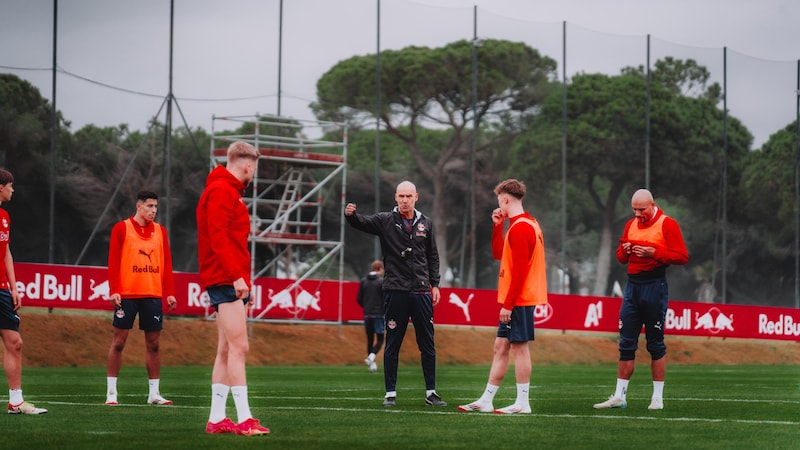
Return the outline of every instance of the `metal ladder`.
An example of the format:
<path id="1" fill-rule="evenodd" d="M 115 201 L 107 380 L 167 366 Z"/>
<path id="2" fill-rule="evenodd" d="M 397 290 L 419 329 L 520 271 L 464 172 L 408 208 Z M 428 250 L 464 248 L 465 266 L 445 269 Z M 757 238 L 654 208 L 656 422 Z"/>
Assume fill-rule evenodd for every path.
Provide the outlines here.
<path id="1" fill-rule="evenodd" d="M 284 189 L 277 211 L 276 218 L 276 222 L 279 222 L 278 232 L 286 234 L 289 220 L 287 212 L 297 199 L 297 195 L 300 190 L 303 177 L 302 171 L 294 168 L 292 168 L 288 172 Z"/>

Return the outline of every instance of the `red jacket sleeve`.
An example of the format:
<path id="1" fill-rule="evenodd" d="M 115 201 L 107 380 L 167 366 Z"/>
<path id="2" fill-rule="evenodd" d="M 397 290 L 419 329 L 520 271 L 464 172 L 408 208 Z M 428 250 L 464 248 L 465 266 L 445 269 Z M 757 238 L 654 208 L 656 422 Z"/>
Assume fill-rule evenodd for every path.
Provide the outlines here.
<path id="1" fill-rule="evenodd" d="M 111 232 L 108 256 L 108 273 L 109 295 L 120 294 L 120 284 L 121 280 L 120 275 L 122 245 L 123 247 L 126 231 L 126 226 L 123 220 L 114 225 Z"/>
<path id="2" fill-rule="evenodd" d="M 688 261 L 688 252 L 678 223 L 669 216 L 664 220 L 663 227 L 663 231 L 666 244 L 665 248 L 656 248 L 655 254 L 654 258 L 663 264 L 668 265 L 685 265 Z"/>
<path id="3" fill-rule="evenodd" d="M 492 240 L 492 255 L 495 260 L 500 260 L 502 256 L 502 253 L 504 245 L 504 221 L 500 222 L 501 223 L 493 225 Z"/>
<path id="4" fill-rule="evenodd" d="M 623 249 L 622 245 L 626 240 L 625 238 L 628 234 L 628 230 L 635 219 L 627 221 L 626 226 L 625 226 L 616 251 L 616 257 L 618 261 L 622 264 L 627 264 L 629 259 L 629 255 Z"/>

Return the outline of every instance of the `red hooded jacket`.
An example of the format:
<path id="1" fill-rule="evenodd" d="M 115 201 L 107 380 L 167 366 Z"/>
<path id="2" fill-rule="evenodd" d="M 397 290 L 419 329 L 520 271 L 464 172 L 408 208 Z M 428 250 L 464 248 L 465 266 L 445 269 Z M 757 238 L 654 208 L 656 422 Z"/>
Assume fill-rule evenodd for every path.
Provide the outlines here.
<path id="1" fill-rule="evenodd" d="M 248 238 L 250 231 L 250 220 L 247 207 L 242 198 L 242 192 L 245 187 L 241 181 L 235 177 L 223 166 L 218 166 L 209 173 L 206 182 L 206 187 L 199 201 L 196 212 L 198 232 L 198 249 L 199 273 L 203 287 L 230 285 L 239 278 L 243 278 L 249 285 L 251 264 L 248 246 Z"/>

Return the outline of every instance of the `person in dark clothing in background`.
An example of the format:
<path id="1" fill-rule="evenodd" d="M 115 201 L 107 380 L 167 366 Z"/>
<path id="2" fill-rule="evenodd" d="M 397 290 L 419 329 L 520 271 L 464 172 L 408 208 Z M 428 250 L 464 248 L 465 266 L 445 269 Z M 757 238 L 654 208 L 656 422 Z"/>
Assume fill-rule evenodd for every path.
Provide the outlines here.
<path id="1" fill-rule="evenodd" d="M 384 266 L 382 261 L 376 260 L 371 265 L 371 271 L 361 281 L 357 297 L 358 304 L 363 308 L 364 314 L 364 324 L 366 333 L 367 345 L 367 356 L 364 361 L 372 373 L 377 372 L 377 365 L 375 362 L 376 355 L 381 349 L 383 345 L 385 328 L 382 284 L 383 280 Z"/>

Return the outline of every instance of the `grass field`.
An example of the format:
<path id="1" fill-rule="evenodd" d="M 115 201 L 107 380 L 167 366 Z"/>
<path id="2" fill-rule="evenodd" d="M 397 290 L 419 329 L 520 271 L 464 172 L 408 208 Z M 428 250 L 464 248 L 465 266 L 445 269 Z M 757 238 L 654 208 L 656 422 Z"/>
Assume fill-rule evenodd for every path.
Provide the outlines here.
<path id="1" fill-rule="evenodd" d="M 119 380 L 120 407 L 105 406 L 105 368 L 25 368 L 23 383 L 26 399 L 51 411 L 43 416 L 5 416 L 0 419 L 1 445 L 27 449 L 106 448 L 120 449 L 165 448 L 217 449 L 222 447 L 289 449 L 410 448 L 558 448 L 577 449 L 628 448 L 779 449 L 800 448 L 800 369 L 796 366 L 670 366 L 665 391 L 665 410 L 647 411 L 651 389 L 648 370 L 639 368 L 630 386 L 627 409 L 593 410 L 592 403 L 603 401 L 613 390 L 617 366 L 535 366 L 531 393 L 533 414 L 510 416 L 457 412 L 456 405 L 474 400 L 485 388 L 488 366 L 439 366 L 438 391 L 449 406 L 437 409 L 425 406 L 421 371 L 418 367 L 400 366 L 397 407 L 383 408 L 383 373 L 369 374 L 364 366 L 248 367 L 251 410 L 273 432 L 261 437 L 204 434 L 210 403 L 210 367 L 163 367 L 161 392 L 176 405 L 164 407 L 146 405 L 147 383 L 143 367 L 124 367 Z M 509 405 L 515 397 L 513 370 L 495 398 L 495 408 Z M 235 409 L 229 397 L 228 414 L 235 422 Z"/>

